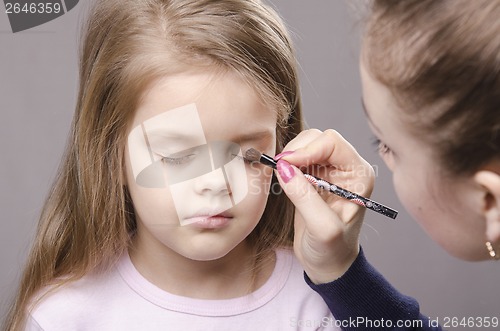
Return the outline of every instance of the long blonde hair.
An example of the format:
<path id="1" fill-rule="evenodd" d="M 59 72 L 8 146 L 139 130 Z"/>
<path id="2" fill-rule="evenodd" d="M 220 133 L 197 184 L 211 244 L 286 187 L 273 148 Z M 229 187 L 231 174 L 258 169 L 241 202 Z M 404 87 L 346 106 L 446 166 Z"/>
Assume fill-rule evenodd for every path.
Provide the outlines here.
<path id="1" fill-rule="evenodd" d="M 124 150 L 128 125 L 138 104 L 141 93 L 155 79 L 190 65 L 214 65 L 238 72 L 268 101 L 278 108 L 277 145 L 279 150 L 302 129 L 301 112 L 296 62 L 290 39 L 282 21 L 274 11 L 257 0 L 101 0 L 96 2 L 84 27 L 79 69 L 80 79 L 78 100 L 67 147 L 58 175 L 43 208 L 35 240 L 25 268 L 17 295 L 6 322 L 6 330 L 22 330 L 26 316 L 37 294 L 47 286 L 56 287 L 78 279 L 92 271 L 109 268 L 126 249 L 136 228 L 133 206 L 123 181 Z M 256 247 L 256 261 L 278 246 L 292 244 L 293 207 L 282 192 L 276 194 L 271 193 L 263 217 L 249 238 Z"/>

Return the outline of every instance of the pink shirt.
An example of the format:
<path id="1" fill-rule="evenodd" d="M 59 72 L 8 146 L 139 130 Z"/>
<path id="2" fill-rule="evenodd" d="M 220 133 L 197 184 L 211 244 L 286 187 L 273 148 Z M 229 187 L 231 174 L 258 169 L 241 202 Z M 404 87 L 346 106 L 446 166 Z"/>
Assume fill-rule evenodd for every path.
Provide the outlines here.
<path id="1" fill-rule="evenodd" d="M 31 313 L 26 330 L 64 331 L 73 330 L 85 331 L 132 330 L 148 331 L 155 330 L 253 330 L 341 330 L 335 326 L 335 321 L 323 299 L 306 284 L 303 277 L 303 269 L 290 250 L 277 250 L 275 269 L 267 282 L 257 290 L 245 296 L 227 300 L 203 300 L 173 295 L 157 287 L 145 279 L 135 268 L 128 255 L 124 254 L 117 266 L 108 273 L 99 275 L 89 275 L 54 292 L 44 298 Z"/>

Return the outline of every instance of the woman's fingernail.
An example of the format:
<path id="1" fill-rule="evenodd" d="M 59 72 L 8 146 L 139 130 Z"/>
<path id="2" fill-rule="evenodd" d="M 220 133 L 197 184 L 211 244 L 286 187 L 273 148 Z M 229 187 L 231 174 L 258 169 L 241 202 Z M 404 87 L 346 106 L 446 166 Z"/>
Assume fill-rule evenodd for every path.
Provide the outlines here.
<path id="1" fill-rule="evenodd" d="M 287 183 L 295 176 L 295 172 L 291 165 L 287 162 L 283 160 L 279 160 L 277 163 L 277 170 L 280 176 L 283 180 L 286 184 Z"/>
<path id="2" fill-rule="evenodd" d="M 275 156 L 274 159 L 277 161 L 284 157 L 294 153 L 294 151 L 287 151 L 280 153 Z"/>

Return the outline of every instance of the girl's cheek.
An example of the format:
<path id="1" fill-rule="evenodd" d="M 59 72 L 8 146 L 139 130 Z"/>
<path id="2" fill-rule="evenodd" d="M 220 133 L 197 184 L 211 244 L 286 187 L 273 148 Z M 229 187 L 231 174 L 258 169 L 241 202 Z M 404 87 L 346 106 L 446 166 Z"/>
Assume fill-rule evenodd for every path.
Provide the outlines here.
<path id="1" fill-rule="evenodd" d="M 272 169 L 263 165 L 256 163 L 252 163 L 247 166 L 247 177 L 249 190 L 249 194 L 252 195 L 268 194 L 272 179 Z"/>

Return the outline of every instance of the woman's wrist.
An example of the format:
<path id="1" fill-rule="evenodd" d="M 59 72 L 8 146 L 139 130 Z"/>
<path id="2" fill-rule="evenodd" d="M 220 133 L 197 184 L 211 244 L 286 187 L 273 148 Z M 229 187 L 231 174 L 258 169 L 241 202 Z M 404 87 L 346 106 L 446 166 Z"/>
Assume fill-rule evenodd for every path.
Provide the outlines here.
<path id="1" fill-rule="evenodd" d="M 335 266 L 331 266 L 330 268 L 324 266 L 324 265 L 320 268 L 315 269 L 310 268 L 305 270 L 305 275 L 309 278 L 310 282 L 316 285 L 324 284 L 332 282 L 342 277 L 351 267 L 359 256 L 360 252 L 360 246 L 357 244 L 356 248 L 347 253 L 345 257 L 341 263 L 337 262 L 336 261 Z"/>

